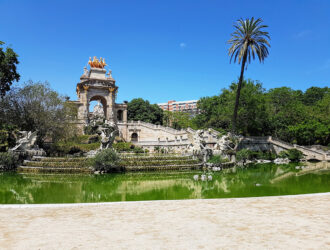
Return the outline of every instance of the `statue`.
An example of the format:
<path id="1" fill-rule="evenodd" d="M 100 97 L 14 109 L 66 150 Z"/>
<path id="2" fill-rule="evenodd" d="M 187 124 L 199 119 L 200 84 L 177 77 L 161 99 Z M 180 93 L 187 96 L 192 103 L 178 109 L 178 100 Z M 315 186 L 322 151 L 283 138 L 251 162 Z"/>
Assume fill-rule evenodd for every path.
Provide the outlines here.
<path id="1" fill-rule="evenodd" d="M 96 58 L 98 57 L 94 56 L 93 59 L 93 61 L 92 61 L 90 56 L 88 63 L 89 64 L 91 68 L 100 68 L 102 69 L 107 65 L 104 58 L 102 60 L 102 57 L 100 57 L 100 60 Z"/>
<path id="2" fill-rule="evenodd" d="M 87 67 L 84 67 L 84 72 L 83 76 L 88 77 L 88 72 L 89 74 Z"/>
<path id="3" fill-rule="evenodd" d="M 19 134 L 20 132 L 19 138 L 16 143 L 16 146 L 9 150 L 12 151 L 21 151 L 28 150 L 33 148 L 37 139 L 37 131 L 33 132 L 33 133 L 30 131 L 20 131 Z"/>
<path id="4" fill-rule="evenodd" d="M 94 106 L 93 113 L 93 117 L 96 118 L 103 118 L 104 116 L 104 111 L 102 106 L 99 100 L 97 104 L 97 105 Z"/>
<path id="5" fill-rule="evenodd" d="M 112 71 L 110 69 L 108 73 L 108 78 L 112 78 Z"/>
<path id="6" fill-rule="evenodd" d="M 100 128 L 100 132 L 99 133 L 101 137 L 101 144 L 100 149 L 106 149 L 112 146 L 113 143 L 115 139 L 115 137 L 119 135 L 119 130 L 117 126 L 113 123 L 106 123 Z"/>
<path id="7" fill-rule="evenodd" d="M 198 130 L 193 134 L 192 143 L 189 145 L 188 150 L 194 155 L 203 157 L 203 162 L 206 163 L 208 159 L 212 154 L 212 149 L 208 148 L 204 139 L 204 131 L 202 130 Z"/>

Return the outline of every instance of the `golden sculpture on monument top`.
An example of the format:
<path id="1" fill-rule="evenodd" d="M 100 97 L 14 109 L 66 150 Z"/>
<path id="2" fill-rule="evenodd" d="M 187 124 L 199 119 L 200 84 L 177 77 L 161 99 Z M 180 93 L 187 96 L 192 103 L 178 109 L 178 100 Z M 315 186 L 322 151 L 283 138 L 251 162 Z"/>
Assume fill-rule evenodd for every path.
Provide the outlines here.
<path id="1" fill-rule="evenodd" d="M 101 56 L 99 61 L 99 58 L 98 60 L 96 56 L 94 56 L 93 59 L 93 61 L 92 61 L 90 56 L 88 63 L 89 64 L 91 68 L 99 68 L 103 69 L 107 64 L 106 65 L 104 57 L 103 60 Z"/>

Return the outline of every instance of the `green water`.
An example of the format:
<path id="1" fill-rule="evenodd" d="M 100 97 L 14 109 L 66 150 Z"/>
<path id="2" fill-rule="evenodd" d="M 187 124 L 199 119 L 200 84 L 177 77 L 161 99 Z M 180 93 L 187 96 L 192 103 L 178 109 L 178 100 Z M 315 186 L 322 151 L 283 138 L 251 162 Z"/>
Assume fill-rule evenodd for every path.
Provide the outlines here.
<path id="1" fill-rule="evenodd" d="M 189 199 L 269 196 L 326 192 L 330 192 L 330 168 L 329 163 L 319 163 L 317 164 L 309 164 L 305 169 L 296 169 L 296 164 L 284 165 L 265 164 L 252 166 L 243 169 L 238 167 L 220 172 L 206 172 L 207 175 L 212 175 L 212 181 L 194 181 L 193 175 L 202 174 L 202 171 L 176 172 L 154 172 L 93 175 L 28 174 L 0 173 L 0 204 L 14 204 L 23 203 L 27 204 L 56 203 L 98 202 L 119 201 Z"/>

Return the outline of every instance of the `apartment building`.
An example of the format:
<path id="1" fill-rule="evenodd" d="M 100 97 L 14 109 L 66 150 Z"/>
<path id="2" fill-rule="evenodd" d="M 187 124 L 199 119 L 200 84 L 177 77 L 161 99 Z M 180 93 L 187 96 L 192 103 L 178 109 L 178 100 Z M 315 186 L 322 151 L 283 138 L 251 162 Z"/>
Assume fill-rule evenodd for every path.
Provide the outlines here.
<path id="1" fill-rule="evenodd" d="M 189 113 L 194 114 L 198 113 L 197 104 L 197 100 L 179 101 L 171 100 L 166 103 L 161 103 L 157 104 L 158 106 L 164 110 L 166 110 L 176 112 L 185 112 Z"/>

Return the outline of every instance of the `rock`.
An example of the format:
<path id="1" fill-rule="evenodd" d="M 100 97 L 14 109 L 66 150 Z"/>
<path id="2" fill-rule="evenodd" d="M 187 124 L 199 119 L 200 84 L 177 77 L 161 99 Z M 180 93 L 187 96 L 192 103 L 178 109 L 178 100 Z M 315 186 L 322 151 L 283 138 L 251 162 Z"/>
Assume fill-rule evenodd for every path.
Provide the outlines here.
<path id="1" fill-rule="evenodd" d="M 269 160 L 259 159 L 255 162 L 258 164 L 271 163 L 271 161 Z"/>
<path id="2" fill-rule="evenodd" d="M 287 164 L 291 161 L 287 158 L 276 158 L 274 161 L 275 164 Z"/>
<path id="3" fill-rule="evenodd" d="M 90 158 L 95 156 L 99 151 L 100 150 L 92 150 L 90 151 L 85 154 L 86 157 Z"/>
<path id="4" fill-rule="evenodd" d="M 206 163 L 206 166 L 209 168 L 213 167 L 215 165 L 212 163 Z"/>

